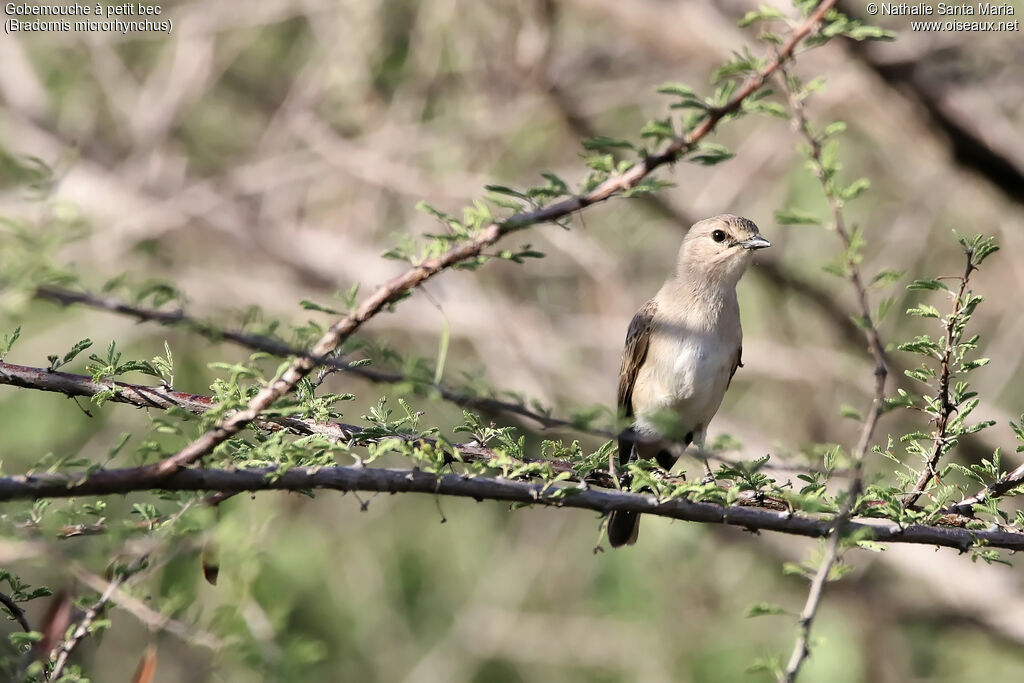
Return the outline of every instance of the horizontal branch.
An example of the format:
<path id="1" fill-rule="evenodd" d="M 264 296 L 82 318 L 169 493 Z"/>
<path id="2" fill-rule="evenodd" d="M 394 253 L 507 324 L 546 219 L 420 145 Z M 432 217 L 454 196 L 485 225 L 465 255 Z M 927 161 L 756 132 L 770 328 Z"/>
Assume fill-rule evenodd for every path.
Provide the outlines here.
<path id="1" fill-rule="evenodd" d="M 583 508 L 604 512 L 614 509 L 631 510 L 695 522 L 719 523 L 824 538 L 833 523 L 828 519 L 814 518 L 747 506 L 722 507 L 714 504 L 675 500 L 660 504 L 651 496 L 613 491 L 585 491 L 557 499 L 546 485 L 452 474 L 441 478 L 414 470 L 388 470 L 351 467 L 294 469 L 275 479 L 268 477 L 268 470 L 242 471 L 184 469 L 156 485 L 139 476 L 142 467 L 100 471 L 83 480 L 63 475 L 18 476 L 0 479 L 0 500 L 125 493 L 149 490 L 207 490 L 224 494 L 267 489 L 302 490 L 313 488 L 399 492 L 416 492 Z M 89 377 L 0 362 L 0 383 L 74 396 L 89 397 L 116 389 L 108 401 L 144 408 L 166 409 L 173 406 L 199 414 L 215 405 L 212 397 L 107 380 L 96 383 Z M 976 540 L 999 548 L 1024 549 L 1024 534 L 998 531 L 978 531 L 917 525 L 901 528 L 896 523 L 873 521 L 852 524 L 849 529 L 871 528 L 879 541 L 933 544 L 967 550 Z M 331 422 L 318 422 L 292 417 L 273 417 L 257 422 L 255 426 L 268 429 L 285 428 L 297 434 L 320 434 L 336 440 L 352 441 L 362 430 L 360 426 Z M 456 445 L 463 460 L 487 461 L 499 455 L 488 448 L 471 443 Z M 606 472 L 596 471 L 588 475 L 586 484 L 613 485 Z M 550 465 L 555 472 L 574 472 L 572 464 L 562 460 L 536 460 Z"/>
<path id="2" fill-rule="evenodd" d="M 591 510 L 596 512 L 627 511 L 693 522 L 732 525 L 754 531 L 772 531 L 814 538 L 826 538 L 833 529 L 834 518 L 820 518 L 762 508 L 735 505 L 728 506 L 677 499 L 659 501 L 654 495 L 583 488 L 563 489 L 554 485 L 457 474 L 436 475 L 420 470 L 352 467 L 294 468 L 279 474 L 274 470 L 181 469 L 162 479 L 159 490 L 235 492 L 273 490 L 302 491 L 320 489 L 390 493 L 418 493 Z M 98 471 L 80 478 L 63 474 L 44 474 L 0 478 L 0 501 L 120 494 L 153 489 L 143 467 Z M 978 545 L 1024 551 L 1024 533 L 995 530 L 972 530 L 919 525 L 902 526 L 887 520 L 862 519 L 845 523 L 844 534 L 861 534 L 878 542 L 935 545 L 966 551 Z"/>

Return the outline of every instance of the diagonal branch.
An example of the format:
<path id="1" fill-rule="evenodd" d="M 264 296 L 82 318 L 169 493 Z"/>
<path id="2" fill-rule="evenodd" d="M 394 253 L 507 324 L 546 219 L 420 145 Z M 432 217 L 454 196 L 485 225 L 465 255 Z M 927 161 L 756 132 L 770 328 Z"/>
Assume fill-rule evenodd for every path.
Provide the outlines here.
<path id="1" fill-rule="evenodd" d="M 1024 484 L 1024 463 L 977 493 L 951 506 L 950 509 L 952 513 L 970 515 L 973 510 L 973 506 L 983 503 L 988 499 L 1003 496 L 1015 488 Z"/>
<path id="2" fill-rule="evenodd" d="M 49 660 L 55 662 L 49 674 L 50 680 L 59 681 L 73 651 L 89 633 L 96 619 L 100 617 L 107 606 L 112 600 L 115 593 L 130 577 L 143 569 L 147 560 L 146 556 L 136 559 L 130 566 L 125 568 L 110 582 L 97 600 L 90 606 L 72 631 L 54 650 L 50 655 Z"/>
<path id="3" fill-rule="evenodd" d="M 32 632 L 32 629 L 25 616 L 25 611 L 18 605 L 16 601 L 6 594 L 0 592 L 0 603 L 10 612 L 11 616 L 22 628 L 26 632 Z"/>

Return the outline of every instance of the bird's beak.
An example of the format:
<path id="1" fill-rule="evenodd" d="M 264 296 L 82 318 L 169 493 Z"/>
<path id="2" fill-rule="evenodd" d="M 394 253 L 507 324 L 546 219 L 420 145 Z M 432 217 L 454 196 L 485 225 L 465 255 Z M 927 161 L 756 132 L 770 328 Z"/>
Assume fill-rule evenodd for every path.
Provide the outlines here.
<path id="1" fill-rule="evenodd" d="M 763 249 L 771 246 L 771 243 L 766 239 L 759 235 L 757 235 L 749 239 L 736 242 L 737 245 L 749 250 Z"/>

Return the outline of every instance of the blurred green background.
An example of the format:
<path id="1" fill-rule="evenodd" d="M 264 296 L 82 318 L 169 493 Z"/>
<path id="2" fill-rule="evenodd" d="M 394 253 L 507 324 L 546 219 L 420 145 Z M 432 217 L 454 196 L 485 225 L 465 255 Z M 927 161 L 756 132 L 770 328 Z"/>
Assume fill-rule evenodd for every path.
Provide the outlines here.
<path id="1" fill-rule="evenodd" d="M 735 28 L 747 2 L 382 0 L 163 2 L 171 36 L 58 33 L 0 37 L 0 145 L 4 154 L 36 156 L 55 170 L 45 197 L 4 177 L 0 213 L 41 227 L 80 222 L 89 232 L 58 253 L 92 290 L 121 273 L 175 282 L 193 313 L 231 325 L 250 304 L 291 324 L 330 318 L 298 307 L 361 283 L 365 292 L 404 268 L 378 256 L 401 235 L 431 233 L 437 224 L 414 207 L 420 199 L 454 213 L 492 184 L 536 185 L 544 169 L 573 181 L 584 176 L 579 139 L 595 133 L 630 138 L 669 104 L 653 87 L 674 80 L 707 91 L 708 74 L 734 51 L 753 44 L 755 32 Z M 148 641 L 158 644 L 157 681 L 736 681 L 757 659 L 790 650 L 794 616 L 744 617 L 750 605 L 766 601 L 799 611 L 807 581 L 783 574 L 783 563 L 813 560 L 819 545 L 806 540 L 648 519 L 636 548 L 598 553 L 600 519 L 592 513 L 401 496 L 357 496 L 266 493 L 227 501 L 210 528 L 221 550 L 218 586 L 204 583 L 194 547 L 173 554 L 131 591 L 148 605 L 190 626 L 183 637 L 153 629 L 116 607 L 111 630 L 75 653 L 93 681 L 128 681 Z M 511 237 L 508 246 L 530 243 L 548 258 L 447 273 L 363 330 L 366 339 L 434 360 L 446 328 L 452 336 L 443 379 L 454 387 L 473 382 L 541 402 L 559 415 L 613 404 L 622 340 L 632 312 L 658 288 L 689 222 L 724 211 L 749 216 L 774 243 L 740 285 L 745 363 L 710 431 L 739 438 L 737 457 L 793 454 L 812 443 L 852 443 L 858 424 L 838 417 L 841 405 L 867 406 L 872 368 L 846 314 L 853 310 L 850 287 L 822 271 L 839 247 L 828 231 L 774 225 L 772 211 L 791 206 L 824 215 L 819 189 L 794 148 L 799 142 L 785 120 L 749 117 L 722 126 L 715 137 L 737 157 L 713 168 L 681 164 L 659 176 L 677 184 L 651 201 L 613 200 L 572 218 L 570 230 L 545 225 Z M 1022 411 L 1024 236 L 1024 175 L 1024 47 L 1017 33 L 913 33 L 905 17 L 879 20 L 899 34 L 894 44 L 831 44 L 798 60 L 795 72 L 827 81 L 808 106 L 813 122 L 847 121 L 840 149 L 846 178 L 870 177 L 873 189 L 847 211 L 866 237 L 865 272 L 898 269 L 912 278 L 961 272 L 953 229 L 997 235 L 1003 248 L 973 281 L 986 300 L 974 321 L 992 364 L 972 376 L 983 401 L 977 415 L 1000 423 L 958 450 L 963 462 L 1014 446 L 1007 422 Z M 1011 681 L 1024 677 L 1024 600 L 1019 569 L 974 564 L 950 551 L 895 546 L 879 554 L 851 554 L 854 573 L 829 588 L 803 681 Z M 178 364 L 175 388 L 204 394 L 216 375 L 207 362 L 245 359 L 244 351 L 105 314 L 7 296 L 0 333 L 22 324 L 22 337 L 8 361 L 38 366 L 86 336 L 101 350 L 113 338 L 131 356 L 149 359 L 169 343 Z M 104 460 L 121 433 L 148 430 L 151 416 L 124 406 L 88 407 L 92 417 L 61 396 L 0 387 L 3 472 L 22 473 L 46 453 Z M 11 527 L 31 505 L 5 505 L 0 563 L 34 584 L 75 587 L 71 563 L 100 575 L 122 538 L 101 536 L 39 541 Z M 899 315 L 910 304 L 900 285 L 871 295 L 897 297 L 880 330 L 894 344 L 924 331 L 926 323 Z M 329 389 L 357 394 L 344 419 L 355 422 L 381 397 L 401 390 L 333 376 Z M 449 428 L 461 413 L 446 403 L 417 399 L 425 422 Z M 962 152 L 969 133 L 1005 163 Z M 121 517 L 139 497 L 109 500 L 108 518 Z M 193 642 L 199 633 L 231 641 L 213 649 Z M 28 619 L 38 624 L 46 601 L 29 602 Z M 899 417 L 886 417 L 879 433 L 900 433 Z"/>

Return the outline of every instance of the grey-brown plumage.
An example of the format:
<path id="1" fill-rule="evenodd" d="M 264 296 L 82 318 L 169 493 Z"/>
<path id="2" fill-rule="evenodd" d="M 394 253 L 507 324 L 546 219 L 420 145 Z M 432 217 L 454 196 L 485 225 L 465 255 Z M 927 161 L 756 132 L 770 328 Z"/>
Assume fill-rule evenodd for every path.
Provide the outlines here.
<path id="1" fill-rule="evenodd" d="M 689 230 L 678 253 L 676 269 L 655 296 L 635 314 L 627 334 L 618 387 L 618 410 L 623 417 L 633 419 L 633 424 L 619 436 L 619 461 L 622 468 L 634 459 L 654 459 L 667 470 L 676 462 L 669 442 L 660 432 L 670 423 L 675 440 L 685 446 L 693 442 L 703 448 L 707 425 L 717 411 L 734 373 L 741 364 L 742 340 L 736 285 L 750 263 L 753 251 L 770 245 L 751 220 L 727 214 L 700 221 Z M 609 543 L 614 547 L 636 543 L 639 525 L 638 513 L 612 512 L 609 523 Z"/>

